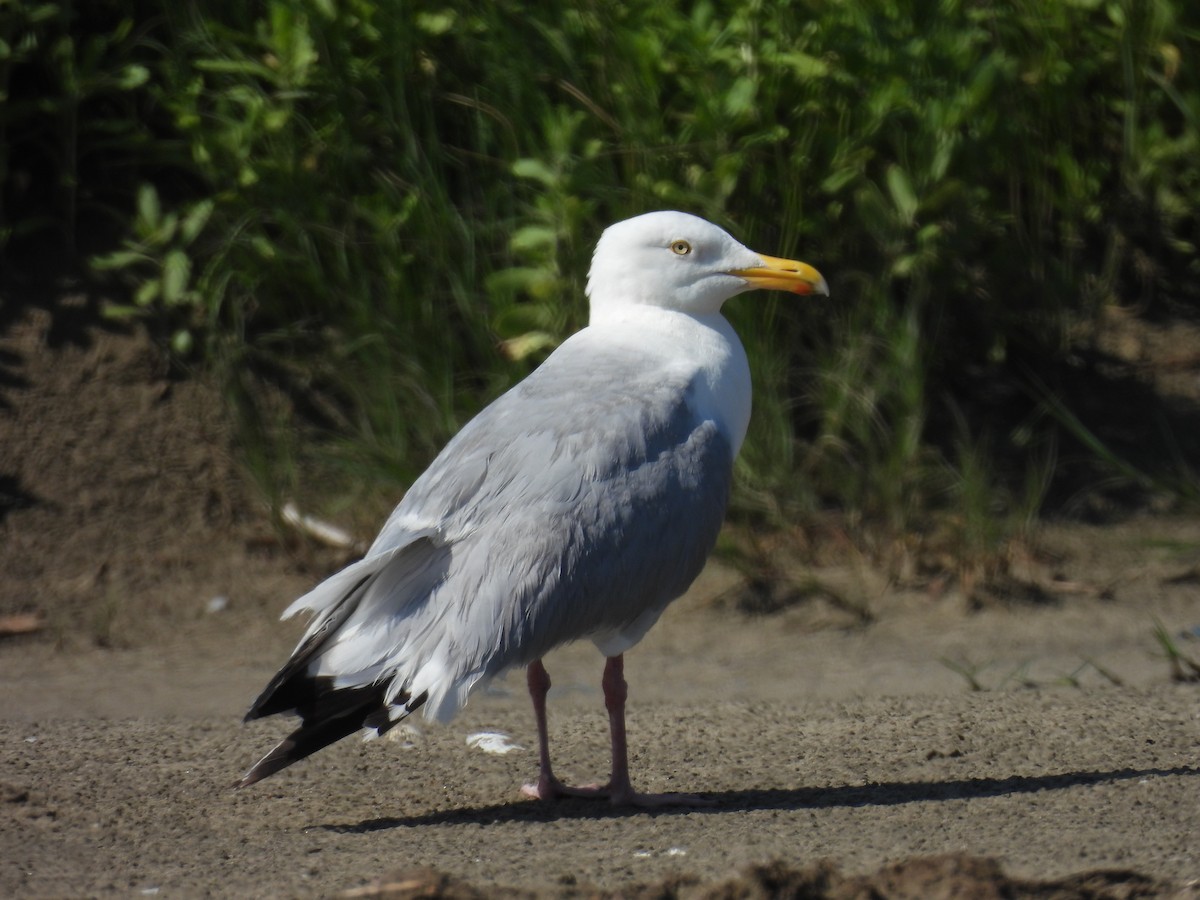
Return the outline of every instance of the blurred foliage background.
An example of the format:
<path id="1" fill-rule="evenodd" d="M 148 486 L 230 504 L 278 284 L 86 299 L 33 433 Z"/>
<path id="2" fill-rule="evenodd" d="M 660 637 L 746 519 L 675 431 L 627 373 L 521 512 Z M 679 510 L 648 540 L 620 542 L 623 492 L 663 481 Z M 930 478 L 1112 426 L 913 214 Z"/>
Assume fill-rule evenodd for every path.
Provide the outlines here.
<path id="1" fill-rule="evenodd" d="M 125 0 L 0 1 L 0 252 L 9 274 L 72 254 L 108 284 L 106 316 L 145 322 L 185 365 L 220 372 L 250 471 L 272 502 L 297 495 L 322 509 L 367 510 L 369 530 L 457 427 L 587 320 L 582 288 L 594 240 L 606 224 L 651 209 L 680 208 L 717 221 L 753 248 L 814 263 L 831 282 L 831 300 L 752 294 L 727 306 L 755 368 L 756 410 L 739 471 L 733 516 L 743 524 L 798 533 L 834 528 L 891 565 L 993 566 L 1039 515 L 1195 502 L 1196 410 L 1168 405 L 1111 359 L 1095 335 L 1113 309 L 1149 321 L 1195 318 L 1200 290 L 1199 6 L 1165 0 L 867 3 L 820 0 L 593 0 L 570 4 L 292 0 L 268 2 Z"/>

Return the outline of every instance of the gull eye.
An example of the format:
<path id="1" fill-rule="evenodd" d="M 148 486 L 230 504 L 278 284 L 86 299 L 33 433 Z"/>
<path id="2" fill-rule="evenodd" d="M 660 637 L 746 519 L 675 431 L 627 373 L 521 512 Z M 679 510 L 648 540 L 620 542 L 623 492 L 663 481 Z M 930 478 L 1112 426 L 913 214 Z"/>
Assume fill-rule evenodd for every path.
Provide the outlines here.
<path id="1" fill-rule="evenodd" d="M 691 244 L 685 240 L 679 239 L 672 242 L 671 249 L 676 255 L 685 256 L 689 254 L 692 250 Z"/>

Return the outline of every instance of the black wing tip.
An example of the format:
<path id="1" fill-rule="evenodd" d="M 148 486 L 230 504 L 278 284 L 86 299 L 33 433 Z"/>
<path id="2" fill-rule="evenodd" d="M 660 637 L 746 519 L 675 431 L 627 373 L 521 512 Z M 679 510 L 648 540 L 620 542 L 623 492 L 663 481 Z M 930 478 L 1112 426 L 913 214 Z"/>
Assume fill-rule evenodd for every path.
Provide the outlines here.
<path id="1" fill-rule="evenodd" d="M 322 679 L 313 677 L 302 670 L 289 671 L 285 668 L 278 673 L 251 705 L 242 722 L 247 722 L 282 713 L 297 711 L 308 701 L 329 690 Z"/>
<path id="2" fill-rule="evenodd" d="M 298 756 L 292 757 L 285 746 L 291 744 L 291 740 L 286 740 L 277 747 L 245 773 L 241 779 L 232 786 L 236 791 L 253 785 L 297 761 L 302 757 Z M 279 755 L 281 750 L 285 751 L 284 755 Z"/>
<path id="3" fill-rule="evenodd" d="M 237 784 L 238 788 L 248 787 L 337 741 L 378 721 L 382 712 L 386 716 L 385 686 L 380 684 L 334 689 L 331 679 L 308 679 L 303 688 L 308 699 L 302 703 L 279 708 L 256 703 L 245 716 L 247 721 L 293 709 L 302 715 L 301 725 L 253 766 Z"/>
<path id="4" fill-rule="evenodd" d="M 235 785 L 236 789 L 246 788 L 268 777 L 302 759 L 332 742 L 332 740 L 322 740 L 325 736 L 320 729 L 312 729 L 302 726 L 282 741 L 250 768 Z M 314 741 L 314 731 L 318 732 Z"/>
<path id="5" fill-rule="evenodd" d="M 272 709 L 264 709 L 263 697 L 258 699 L 252 705 L 243 717 L 242 722 L 244 724 L 270 716 L 285 712 L 292 712 L 296 711 L 294 706 L 290 708 Z"/>

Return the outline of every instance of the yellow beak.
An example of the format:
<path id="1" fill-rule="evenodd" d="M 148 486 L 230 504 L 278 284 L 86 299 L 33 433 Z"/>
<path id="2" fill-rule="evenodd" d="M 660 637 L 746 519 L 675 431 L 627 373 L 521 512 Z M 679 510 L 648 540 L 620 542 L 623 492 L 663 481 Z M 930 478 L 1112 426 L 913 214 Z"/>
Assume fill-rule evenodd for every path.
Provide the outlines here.
<path id="1" fill-rule="evenodd" d="M 742 278 L 756 288 L 790 291 L 799 294 L 816 294 L 828 296 L 829 292 L 825 279 L 814 267 L 802 262 L 758 254 L 764 265 L 758 267 L 730 270 L 729 274 Z"/>

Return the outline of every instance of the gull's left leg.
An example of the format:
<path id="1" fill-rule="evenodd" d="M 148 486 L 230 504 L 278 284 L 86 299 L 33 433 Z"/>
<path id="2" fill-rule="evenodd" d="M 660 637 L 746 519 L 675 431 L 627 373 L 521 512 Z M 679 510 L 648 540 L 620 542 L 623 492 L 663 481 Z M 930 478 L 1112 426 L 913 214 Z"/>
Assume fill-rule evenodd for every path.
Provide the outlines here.
<path id="1" fill-rule="evenodd" d="M 668 793 L 662 794 L 645 794 L 634 791 L 629 774 L 625 718 L 625 705 L 628 694 L 628 688 L 623 673 L 623 654 L 607 658 L 602 684 L 610 722 L 612 764 L 610 781 L 604 790 L 613 805 L 647 807 L 679 805 L 688 806 L 711 806 L 711 801 L 692 795 Z"/>

